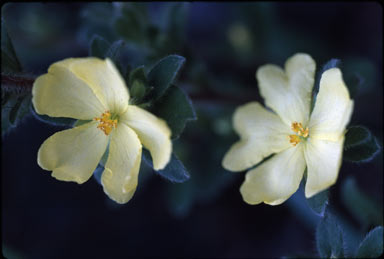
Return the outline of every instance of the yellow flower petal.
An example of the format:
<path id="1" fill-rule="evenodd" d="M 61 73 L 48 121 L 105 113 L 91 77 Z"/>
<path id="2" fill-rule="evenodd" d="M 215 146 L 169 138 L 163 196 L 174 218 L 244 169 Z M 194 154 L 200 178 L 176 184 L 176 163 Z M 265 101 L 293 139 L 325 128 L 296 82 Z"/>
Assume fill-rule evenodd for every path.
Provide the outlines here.
<path id="1" fill-rule="evenodd" d="M 155 116 L 149 112 L 136 106 L 130 105 L 125 113 L 121 115 L 121 121 L 127 125 L 135 131 L 139 138 L 141 143 L 150 151 L 152 157 L 154 169 L 159 170 L 163 169 L 169 161 L 172 151 L 172 143 L 170 139 L 171 132 L 165 121 Z"/>
<path id="2" fill-rule="evenodd" d="M 32 90 L 32 101 L 35 109 L 38 114 L 45 114 L 54 117 L 67 117 L 85 120 L 89 120 L 99 115 L 106 110 L 106 106 L 97 97 L 88 85 L 73 74 L 66 65 L 67 61 L 61 61 L 53 64 L 48 68 L 48 73 L 41 76 L 36 79 Z"/>
<path id="3" fill-rule="evenodd" d="M 240 189 L 244 201 L 250 204 L 258 204 L 262 202 L 271 205 L 279 205 L 289 198 L 299 187 L 305 168 L 305 163 L 302 145 L 297 145 L 299 146 L 290 148 L 277 154 L 254 169 L 250 170 L 246 175 L 246 178 Z"/>
<path id="4" fill-rule="evenodd" d="M 58 132 L 51 136 L 43 143 L 38 152 L 38 163 L 43 169 L 53 171 L 52 176 L 63 181 L 73 181 L 81 184 L 88 180 L 92 175 L 92 174 L 105 151 L 108 143 L 108 139 L 103 132 L 96 128 L 96 122 L 91 122 L 81 126 Z"/>
<path id="5" fill-rule="evenodd" d="M 105 105 L 110 112 L 115 113 L 120 113 L 124 112 L 128 105 L 129 95 L 128 90 L 123 80 L 115 66 L 108 58 L 103 60 L 97 58 L 89 57 L 87 58 L 74 58 L 66 60 L 67 67 L 79 78 L 88 84 L 92 89 L 95 94 Z"/>
<path id="6" fill-rule="evenodd" d="M 222 164 L 225 169 L 232 171 L 242 171 L 256 164 L 270 154 L 279 152 L 292 146 L 289 142 L 289 135 L 291 130 L 288 126 L 284 124 L 278 116 L 272 112 L 268 111 L 257 102 L 250 102 L 237 108 L 234 114 L 233 121 L 234 127 L 236 131 L 240 136 L 241 140 L 234 144 L 226 154 L 224 157 Z"/>
<path id="7" fill-rule="evenodd" d="M 343 147 L 344 137 L 341 137 L 337 142 L 332 141 L 317 139 L 312 138 L 308 140 L 305 146 L 304 153 L 307 165 L 307 180 L 305 188 L 305 196 L 309 198 L 318 193 L 324 190 L 335 183 L 337 179 L 338 173 L 341 165 L 342 159 L 342 153 Z"/>
<path id="8" fill-rule="evenodd" d="M 311 137 L 336 141 L 344 134 L 345 128 L 350 120 L 353 109 L 353 102 L 350 98 L 348 90 L 342 78 L 341 71 L 337 68 L 327 70 L 323 73 L 320 82 L 320 86 L 313 112 L 312 112 L 309 125 Z"/>
<path id="9" fill-rule="evenodd" d="M 261 94 L 265 100 L 266 105 L 275 111 L 287 125 L 291 125 L 294 122 L 299 122 L 306 126 L 309 116 L 312 89 L 314 82 L 314 76 L 316 65 L 312 58 L 306 54 L 296 54 L 287 60 L 285 64 L 285 73 L 280 67 L 273 65 L 265 65 L 259 68 L 256 74 Z"/>
<path id="10" fill-rule="evenodd" d="M 138 181 L 138 176 L 140 167 L 142 148 L 141 144 L 135 132 L 126 125 L 122 123 L 119 123 L 116 129 L 113 130 L 111 134 L 111 139 L 109 147 L 109 153 L 107 161 L 105 165 L 105 169 L 102 175 L 101 180 L 105 193 L 112 199 L 118 203 L 122 204 L 128 202 L 132 197 L 136 189 Z"/>

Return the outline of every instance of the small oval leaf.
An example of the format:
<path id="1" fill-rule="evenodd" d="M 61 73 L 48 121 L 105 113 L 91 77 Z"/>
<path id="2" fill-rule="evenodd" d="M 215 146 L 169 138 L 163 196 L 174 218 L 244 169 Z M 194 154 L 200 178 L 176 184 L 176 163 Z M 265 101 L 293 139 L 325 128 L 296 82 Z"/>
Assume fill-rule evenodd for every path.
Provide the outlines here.
<path id="1" fill-rule="evenodd" d="M 171 158 L 169 162 L 166 167 L 162 170 L 156 171 L 155 172 L 168 180 L 172 182 L 179 183 L 181 183 L 187 181 L 190 177 L 189 173 L 186 170 L 184 166 L 180 160 L 172 153 Z M 153 168 L 152 158 L 151 158 L 150 154 L 147 150 L 143 150 L 142 155 L 143 153 L 143 160 L 149 165 Z"/>
<path id="2" fill-rule="evenodd" d="M 369 162 L 380 152 L 381 148 L 377 140 L 366 127 L 360 126 L 353 126 L 348 128 L 348 130 L 345 136 L 344 151 L 343 158 L 348 161 L 353 162 Z"/>
<path id="3" fill-rule="evenodd" d="M 379 226 L 369 232 L 359 246 L 356 253 L 356 258 L 379 258 L 383 253 L 383 226 Z"/>
<path id="4" fill-rule="evenodd" d="M 317 249 L 319 254 L 321 258 L 340 258 L 344 256 L 344 247 L 343 234 L 341 229 L 334 216 L 330 214 L 327 209 L 323 218 L 322 218 L 317 227 L 316 234 L 316 239 Z"/>
<path id="5" fill-rule="evenodd" d="M 160 60 L 151 70 L 148 74 L 149 85 L 155 87 L 151 93 L 150 99 L 157 99 L 161 97 L 165 93 L 168 88 L 174 81 L 178 73 L 185 61 L 184 57 L 176 55 L 170 55 Z"/>
<path id="6" fill-rule="evenodd" d="M 180 88 L 176 86 L 172 85 L 160 99 L 152 105 L 151 109 L 150 109 L 152 113 L 166 121 L 172 132 L 172 139 L 177 139 L 184 129 L 187 122 L 191 120 L 196 120 L 196 114 L 191 101 L 185 92 Z"/>

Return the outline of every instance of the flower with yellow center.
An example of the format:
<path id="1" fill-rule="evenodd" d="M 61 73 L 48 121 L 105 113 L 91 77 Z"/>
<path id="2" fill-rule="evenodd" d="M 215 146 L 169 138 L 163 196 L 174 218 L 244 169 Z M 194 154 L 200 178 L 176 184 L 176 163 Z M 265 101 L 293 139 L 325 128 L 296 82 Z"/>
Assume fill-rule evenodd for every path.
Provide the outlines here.
<path id="1" fill-rule="evenodd" d="M 309 55 L 299 53 L 288 59 L 285 65 L 285 71 L 274 65 L 265 65 L 259 68 L 256 74 L 261 94 L 265 101 L 266 106 L 271 108 L 273 112 L 266 109 L 258 102 L 251 102 L 237 108 L 234 114 L 233 121 L 235 131 L 240 135 L 240 141 L 234 144 L 226 154 L 222 163 L 224 168 L 231 171 L 242 171 L 255 165 L 268 156 L 274 154 L 274 156 L 247 172 L 245 180 L 240 189 L 244 201 L 250 204 L 258 204 L 262 202 L 272 205 L 277 205 L 282 203 L 290 197 L 298 188 L 306 168 L 307 170 L 307 179 L 305 187 L 305 196 L 309 198 L 332 185 L 336 182 L 342 159 L 342 153 L 346 126 L 350 119 L 353 108 L 353 103 L 342 77 L 341 71 L 337 68 L 330 69 L 321 74 L 320 87 L 312 113 L 310 115 L 311 96 L 314 83 L 315 63 Z"/>
<path id="2" fill-rule="evenodd" d="M 67 117 L 90 122 L 70 129 L 58 132 L 47 139 L 41 146 L 38 152 L 38 163 L 43 169 L 52 171 L 52 176 L 59 180 L 83 183 L 91 177 L 109 144 L 108 158 L 101 179 L 104 191 L 109 197 L 119 203 L 125 203 L 129 201 L 135 192 L 137 185 L 143 144 L 150 152 L 155 170 L 163 169 L 169 161 L 172 150 L 171 132 L 165 121 L 157 117 L 145 110 L 129 104 L 129 93 L 124 81 L 110 59 L 103 60 L 96 58 L 69 58 L 55 63 L 50 66 L 47 73 L 37 78 L 34 84 L 32 93 L 33 97 L 32 102 L 37 113 L 55 117 Z"/>

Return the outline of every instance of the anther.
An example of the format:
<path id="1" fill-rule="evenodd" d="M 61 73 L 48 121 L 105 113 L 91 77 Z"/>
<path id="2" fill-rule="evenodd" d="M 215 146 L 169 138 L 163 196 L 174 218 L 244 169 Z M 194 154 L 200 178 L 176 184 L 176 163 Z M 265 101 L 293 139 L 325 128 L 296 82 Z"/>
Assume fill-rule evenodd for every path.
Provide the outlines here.
<path id="1" fill-rule="evenodd" d="M 110 119 L 111 115 L 109 111 L 105 111 L 107 112 L 102 113 L 101 117 L 98 117 L 94 118 L 94 120 L 99 122 L 99 125 L 96 127 L 103 131 L 106 135 L 109 135 L 114 127 L 115 129 L 117 125 L 117 121 L 115 118 L 114 120 Z"/>

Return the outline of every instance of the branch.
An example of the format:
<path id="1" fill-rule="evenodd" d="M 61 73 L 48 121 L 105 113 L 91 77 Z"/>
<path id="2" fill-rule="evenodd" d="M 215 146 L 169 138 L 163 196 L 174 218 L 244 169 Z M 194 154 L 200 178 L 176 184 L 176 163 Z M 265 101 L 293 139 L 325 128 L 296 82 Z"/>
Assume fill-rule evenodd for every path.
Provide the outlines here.
<path id="1" fill-rule="evenodd" d="M 13 75 L 9 74 L 3 74 L 2 72 L 1 77 L 1 88 L 3 91 L 14 92 L 19 92 L 17 93 L 24 92 L 31 92 L 33 85 L 34 82 L 36 78 L 32 76 Z"/>

